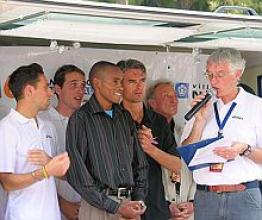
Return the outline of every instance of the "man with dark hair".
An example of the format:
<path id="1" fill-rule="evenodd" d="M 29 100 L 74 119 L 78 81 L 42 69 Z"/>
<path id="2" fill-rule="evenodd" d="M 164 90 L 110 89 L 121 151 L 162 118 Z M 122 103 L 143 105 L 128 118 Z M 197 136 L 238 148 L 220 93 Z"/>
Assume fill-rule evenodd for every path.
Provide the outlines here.
<path id="1" fill-rule="evenodd" d="M 68 120 L 72 113 L 80 107 L 82 100 L 84 96 L 86 83 L 85 78 L 85 73 L 80 69 L 74 65 L 62 65 L 56 72 L 54 78 L 55 93 L 58 99 L 58 103 L 55 108 L 51 107 L 46 111 L 42 112 L 41 115 L 42 119 L 50 121 L 54 125 L 55 129 L 54 134 L 56 138 L 56 142 L 53 149 L 53 154 L 56 155 L 65 152 L 65 136 Z M 59 197 L 59 201 L 60 207 L 62 214 L 62 219 L 67 219 L 69 220 L 78 219 L 78 215 L 80 204 L 81 198 L 79 194 L 70 186 L 66 180 L 57 179 L 56 182 L 57 190 Z"/>
<path id="2" fill-rule="evenodd" d="M 66 172 L 69 166 L 69 159 L 67 153 L 62 154 L 51 159 L 43 157 L 46 161 L 39 161 L 39 152 L 46 152 L 46 154 L 51 155 L 53 136 L 49 125 L 37 116 L 38 112 L 44 110 L 48 107 L 52 93 L 48 86 L 48 82 L 43 72 L 42 67 L 36 63 L 26 66 L 21 66 L 10 75 L 9 86 L 17 102 L 16 109 L 11 111 L 5 118 L 0 121 L 0 181 L 7 192 L 8 190 L 8 200 L 5 220 L 44 220 L 48 219 L 57 220 L 61 219 L 58 204 L 54 176 L 63 176 Z M 29 153 L 38 152 L 36 157 L 34 154 L 28 155 Z"/>
<path id="3" fill-rule="evenodd" d="M 122 97 L 122 82 L 123 76 L 121 70 L 115 64 L 104 61 L 101 61 L 94 64 L 89 73 L 89 79 L 94 90 L 94 93 L 87 103 L 74 113 L 69 120 L 67 131 L 66 144 L 66 148 L 72 161 L 68 174 L 68 181 L 77 191 L 81 195 L 82 199 L 79 217 L 80 220 L 90 220 L 101 219 L 105 220 L 132 219 L 139 219 L 139 216 L 144 213 L 145 209 L 142 202 L 145 197 L 147 181 L 147 165 L 144 154 L 139 144 L 135 126 L 128 112 L 118 105 Z"/>
<path id="4" fill-rule="evenodd" d="M 139 129 L 140 142 L 144 151 L 147 156 L 147 160 L 149 164 L 149 173 L 148 177 L 149 183 L 149 192 L 146 198 L 145 202 L 147 206 L 147 210 L 141 218 L 145 220 L 167 220 L 170 218 L 169 203 L 165 198 L 164 188 L 163 187 L 161 165 L 175 172 L 179 173 L 180 167 L 180 160 L 176 151 L 176 142 L 172 133 L 169 128 L 169 126 L 164 117 L 157 113 L 145 107 L 143 101 L 145 96 L 146 74 L 146 69 L 143 63 L 137 60 L 131 59 L 124 61 L 120 61 L 117 65 L 124 71 L 123 88 L 124 88 L 123 95 L 123 107 L 129 111 L 134 121 Z"/>

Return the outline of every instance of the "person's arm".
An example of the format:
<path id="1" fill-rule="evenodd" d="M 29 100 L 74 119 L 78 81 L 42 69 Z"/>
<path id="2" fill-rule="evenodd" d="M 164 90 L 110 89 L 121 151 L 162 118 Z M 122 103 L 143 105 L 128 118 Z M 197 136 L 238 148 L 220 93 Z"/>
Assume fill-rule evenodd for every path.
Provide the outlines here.
<path id="1" fill-rule="evenodd" d="M 40 181 L 51 176 L 61 176 L 65 175 L 70 163 L 69 160 L 67 153 L 66 153 L 59 155 L 50 160 L 45 166 L 30 173 L 22 174 L 18 174 L 1 172 L 0 175 L 0 182 L 2 183 L 3 187 L 6 191 L 12 191 L 22 189 L 27 187 L 38 181 Z"/>
<path id="2" fill-rule="evenodd" d="M 191 127 L 189 135 L 185 135 L 187 136 L 184 138 L 184 134 L 182 134 L 182 141 L 181 139 L 182 144 L 180 145 L 185 145 L 190 144 L 196 142 L 200 140 L 203 132 L 204 126 L 205 128 L 206 121 L 210 112 L 209 113 L 211 106 L 211 101 L 210 101 L 205 105 L 204 105 L 186 125 L 184 130 L 183 133 L 185 132 L 185 129 L 189 129 L 189 127 Z M 204 98 L 204 95 L 199 95 L 192 101 L 191 106 L 194 106 Z M 190 123 L 194 123 L 192 127 Z"/>
<path id="3" fill-rule="evenodd" d="M 147 178 L 149 166 L 147 162 L 146 156 L 143 151 L 139 142 L 134 126 L 133 127 L 133 132 L 134 143 L 133 141 L 134 157 L 132 163 L 134 181 L 134 185 L 132 195 L 132 200 L 134 200 L 141 201 L 139 200 L 145 201 L 146 193 L 147 195 L 148 185 Z"/>
<path id="4" fill-rule="evenodd" d="M 160 139 L 161 143 L 155 143 L 156 145 L 161 144 L 165 145 L 160 148 L 156 147 L 152 142 L 154 142 L 152 134 L 150 129 L 144 126 L 138 131 L 139 133 L 139 140 L 142 146 L 144 151 L 155 160 L 162 166 L 170 170 L 175 172 L 179 172 L 181 168 L 181 162 L 178 154 L 175 149 L 176 145 L 173 135 L 169 128 L 167 124 L 162 124 L 161 126 L 162 130 L 161 137 L 157 138 Z M 162 149 L 165 149 L 165 151 L 163 150 Z"/>
<path id="5" fill-rule="evenodd" d="M 182 141 L 182 146 L 185 145 L 186 145 L 199 141 L 201 138 L 203 130 L 205 125 L 205 121 L 200 119 L 195 119 L 193 123 L 193 126 L 189 135 L 186 139 Z"/>
<path id="6" fill-rule="evenodd" d="M 60 208 L 62 212 L 67 219 L 74 220 L 78 220 L 80 205 L 80 203 L 78 203 L 70 202 L 66 200 L 62 197 L 58 195 L 59 202 Z"/>
<path id="7" fill-rule="evenodd" d="M 91 126 L 85 123 L 88 121 L 83 112 L 76 112 L 70 117 L 67 128 L 66 137 L 66 149 L 69 155 L 71 161 L 71 165 L 67 173 L 67 179 L 70 184 L 80 195 L 84 200 L 93 206 L 106 211 L 110 213 L 116 213 L 120 205 L 118 202 L 114 201 L 107 196 L 104 192 L 100 192 L 99 186 L 97 186 L 95 181 L 92 176 L 89 172 L 86 166 L 85 162 L 88 158 L 88 139 L 86 131 L 88 129 L 93 129 L 85 126 Z"/>

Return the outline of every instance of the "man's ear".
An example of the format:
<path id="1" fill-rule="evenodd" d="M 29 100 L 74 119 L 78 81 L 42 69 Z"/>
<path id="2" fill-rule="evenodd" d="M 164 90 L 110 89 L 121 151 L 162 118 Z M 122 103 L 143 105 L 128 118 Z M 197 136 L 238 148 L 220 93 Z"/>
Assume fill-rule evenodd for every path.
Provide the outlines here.
<path id="1" fill-rule="evenodd" d="M 60 96 L 62 88 L 58 85 L 57 84 L 53 87 L 55 88 L 55 93 L 59 96 Z"/>
<path id="2" fill-rule="evenodd" d="M 237 79 L 239 82 L 243 73 L 242 70 L 237 70 L 235 74 L 236 74 Z"/>
<path id="3" fill-rule="evenodd" d="M 148 102 L 148 106 L 152 108 L 153 109 L 157 108 L 156 107 L 156 101 L 153 99 L 149 99 Z"/>
<path id="4" fill-rule="evenodd" d="M 93 85 L 94 89 L 98 88 L 98 90 L 101 86 L 101 80 L 99 78 L 95 77 L 93 79 Z"/>
<path id="5" fill-rule="evenodd" d="M 25 86 L 23 92 L 24 97 L 31 97 L 34 93 L 35 89 L 36 90 L 34 86 L 28 84 L 28 85 Z"/>

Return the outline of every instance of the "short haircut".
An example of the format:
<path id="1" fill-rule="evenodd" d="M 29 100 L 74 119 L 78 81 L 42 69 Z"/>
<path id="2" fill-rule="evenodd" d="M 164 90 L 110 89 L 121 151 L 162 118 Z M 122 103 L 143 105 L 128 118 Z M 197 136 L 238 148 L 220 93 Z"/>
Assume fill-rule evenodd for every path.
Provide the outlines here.
<path id="1" fill-rule="evenodd" d="M 8 85 L 12 93 L 12 94 L 16 100 L 17 101 L 23 98 L 23 93 L 24 89 L 27 85 L 31 85 L 35 87 L 37 83 L 39 80 L 39 76 L 44 74 L 42 66 L 36 63 L 31 63 L 33 64 L 21 66 L 13 72 L 10 76 L 8 81 Z"/>
<path id="2" fill-rule="evenodd" d="M 159 86 L 164 85 L 171 85 L 169 86 L 174 87 L 174 83 L 172 81 L 163 79 L 161 79 L 156 81 L 147 89 L 146 96 L 146 101 L 148 104 L 148 100 L 156 98 L 155 97 L 155 91 Z"/>
<path id="3" fill-rule="evenodd" d="M 124 72 L 129 69 L 139 69 L 144 73 L 146 74 L 146 69 L 145 65 L 141 62 L 135 59 L 128 59 L 126 60 L 121 60 L 117 63 L 117 67 L 118 65 L 123 72 Z"/>
<path id="4" fill-rule="evenodd" d="M 75 72 L 76 72 L 84 76 L 85 76 L 84 70 L 83 72 L 81 69 L 74 65 L 68 64 L 69 65 L 64 65 L 58 68 L 55 74 L 54 79 L 54 85 L 59 85 L 57 86 L 63 87 L 63 85 L 65 81 L 65 76 L 70 73 Z"/>
<path id="5" fill-rule="evenodd" d="M 106 61 L 101 61 L 94 63 L 90 70 L 89 73 L 89 81 L 91 84 L 93 88 L 93 81 L 94 77 L 100 76 L 105 73 L 106 73 L 106 69 L 109 68 L 119 68 L 116 64 Z"/>
<path id="6" fill-rule="evenodd" d="M 220 48 L 216 50 L 208 57 L 207 63 L 208 62 L 219 63 L 224 62 L 228 62 L 232 71 L 241 70 L 241 73 L 243 73 L 245 68 L 245 61 L 242 57 L 240 52 L 238 50 L 230 48 Z"/>

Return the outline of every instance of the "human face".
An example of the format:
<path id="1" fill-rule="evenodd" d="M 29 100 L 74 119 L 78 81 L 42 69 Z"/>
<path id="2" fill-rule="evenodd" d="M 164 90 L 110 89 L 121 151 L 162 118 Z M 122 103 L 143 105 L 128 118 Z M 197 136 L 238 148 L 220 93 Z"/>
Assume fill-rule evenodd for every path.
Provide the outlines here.
<path id="1" fill-rule="evenodd" d="M 138 103 L 143 102 L 144 97 L 145 93 L 146 77 L 145 73 L 142 70 L 138 69 L 129 69 L 124 72 L 123 86 L 124 90 L 123 95 L 123 99 L 128 102 L 133 103 Z"/>
<path id="2" fill-rule="evenodd" d="M 52 92 L 50 88 L 47 80 L 44 74 L 43 74 L 39 76 L 39 80 L 33 90 L 32 97 L 32 103 L 34 103 L 37 111 L 42 111 L 47 109 L 50 103 L 50 99 L 52 95 Z"/>
<path id="3" fill-rule="evenodd" d="M 121 101 L 123 92 L 122 82 L 123 78 L 123 74 L 121 70 L 117 67 L 107 67 L 103 76 L 97 77 L 95 77 L 93 82 L 95 87 L 95 95 L 103 109 L 107 110 L 112 108 L 112 104 L 114 103 L 118 103 Z"/>
<path id="4" fill-rule="evenodd" d="M 176 93 L 174 89 L 171 85 L 167 84 L 161 84 L 155 88 L 154 94 L 154 98 L 149 103 L 154 110 L 155 111 L 166 117 L 168 120 L 172 118 L 177 112 L 178 99 L 177 98 Z"/>
<path id="5" fill-rule="evenodd" d="M 240 80 L 241 74 L 242 74 L 240 70 L 234 71 L 231 70 L 230 65 L 228 62 L 225 61 L 223 62 L 216 63 L 212 62 L 208 62 L 207 65 L 206 69 L 208 74 L 210 75 L 209 78 L 210 83 L 213 89 L 216 90 L 216 94 L 218 98 L 221 98 L 224 102 L 228 102 L 234 99 L 237 94 L 237 88 L 238 80 Z"/>
<path id="6" fill-rule="evenodd" d="M 62 110 L 73 112 L 79 108 L 80 106 L 85 93 L 86 83 L 85 78 L 86 77 L 81 74 L 77 72 L 70 72 L 65 75 L 65 80 L 62 87 L 56 85 L 55 88 L 59 98 L 58 102 L 59 108 L 63 108 Z"/>

